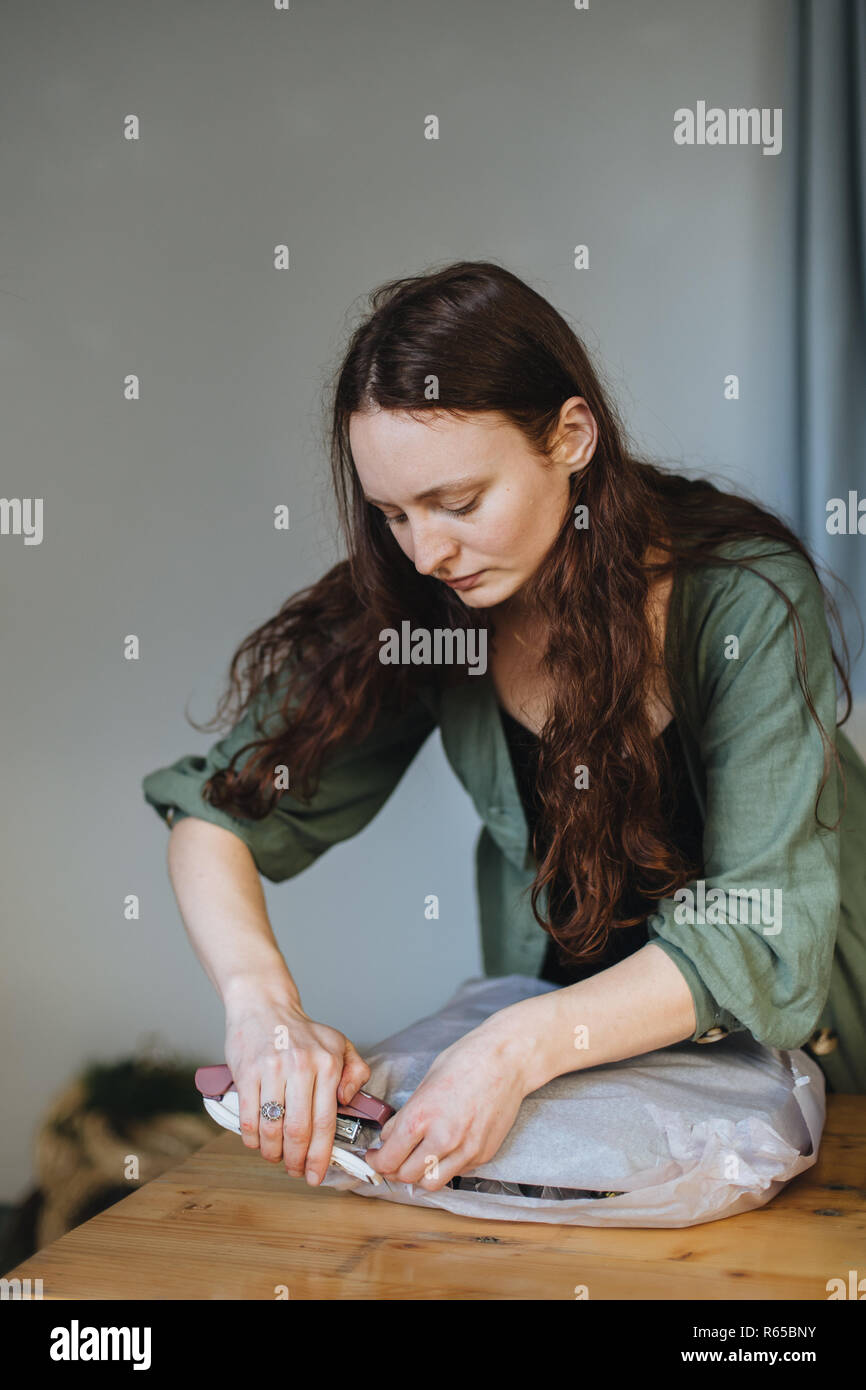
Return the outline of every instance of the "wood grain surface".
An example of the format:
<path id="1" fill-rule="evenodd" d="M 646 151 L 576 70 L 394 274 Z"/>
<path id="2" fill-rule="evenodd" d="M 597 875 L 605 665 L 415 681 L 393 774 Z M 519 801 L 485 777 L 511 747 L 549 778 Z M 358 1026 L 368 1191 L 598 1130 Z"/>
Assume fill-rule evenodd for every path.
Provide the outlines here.
<path id="1" fill-rule="evenodd" d="M 685 1229 L 603 1229 L 475 1219 L 307 1186 L 245 1148 L 239 1137 L 224 1132 L 182 1163 L 33 1256 L 6 1276 L 42 1278 L 44 1299 L 211 1300 L 215 1299 L 274 1300 L 284 1288 L 291 1299 L 507 1300 L 512 1299 L 574 1300 L 577 1285 L 586 1285 L 590 1299 L 827 1300 L 827 1279 L 866 1269 L 866 1096 L 828 1096 L 828 1116 L 818 1164 L 789 1183 L 764 1209 Z"/>

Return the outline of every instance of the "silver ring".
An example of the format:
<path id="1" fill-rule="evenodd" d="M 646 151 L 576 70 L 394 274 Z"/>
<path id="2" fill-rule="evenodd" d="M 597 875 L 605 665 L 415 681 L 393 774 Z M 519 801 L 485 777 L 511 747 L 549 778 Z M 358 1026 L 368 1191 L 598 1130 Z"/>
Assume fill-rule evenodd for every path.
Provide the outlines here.
<path id="1" fill-rule="evenodd" d="M 275 1102 L 262 1103 L 260 1112 L 263 1119 L 276 1120 L 282 1118 L 285 1113 L 285 1109 L 283 1105 Z"/>

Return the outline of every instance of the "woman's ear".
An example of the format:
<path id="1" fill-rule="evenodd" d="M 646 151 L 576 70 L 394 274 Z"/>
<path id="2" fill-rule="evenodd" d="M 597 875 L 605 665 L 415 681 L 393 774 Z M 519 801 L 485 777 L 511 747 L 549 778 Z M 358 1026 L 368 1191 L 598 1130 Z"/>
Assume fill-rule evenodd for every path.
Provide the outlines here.
<path id="1" fill-rule="evenodd" d="M 581 472 L 592 459 L 596 450 L 598 439 L 598 429 L 593 415 L 583 397 L 570 397 L 561 408 L 555 439 L 551 451 L 552 460 L 568 468 L 569 476 Z"/>

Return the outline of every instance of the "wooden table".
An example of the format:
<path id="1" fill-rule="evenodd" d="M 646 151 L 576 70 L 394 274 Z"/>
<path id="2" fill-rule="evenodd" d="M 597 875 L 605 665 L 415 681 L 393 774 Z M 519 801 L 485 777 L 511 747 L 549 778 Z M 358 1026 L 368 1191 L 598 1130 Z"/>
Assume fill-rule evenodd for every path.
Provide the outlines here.
<path id="1" fill-rule="evenodd" d="M 790 1183 L 768 1206 L 742 1215 L 685 1229 L 605 1229 L 472 1219 L 309 1186 L 245 1148 L 239 1137 L 224 1132 L 178 1166 L 39 1252 L 6 1276 L 42 1278 L 44 1299 L 212 1300 L 217 1299 L 274 1300 L 284 1285 L 290 1299 L 510 1300 L 514 1299 L 575 1300 L 575 1285 L 587 1284 L 590 1299 L 825 1300 L 827 1279 L 866 1269 L 866 1096 L 829 1096 L 827 1122 L 818 1163 Z"/>

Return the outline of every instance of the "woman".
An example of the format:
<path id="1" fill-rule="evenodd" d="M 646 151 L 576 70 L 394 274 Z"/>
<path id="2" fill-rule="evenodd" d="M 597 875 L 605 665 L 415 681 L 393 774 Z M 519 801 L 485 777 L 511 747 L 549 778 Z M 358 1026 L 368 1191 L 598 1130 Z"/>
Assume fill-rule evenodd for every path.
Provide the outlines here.
<path id="1" fill-rule="evenodd" d="M 234 728 L 205 758 L 188 756 L 144 778 L 145 797 L 172 826 L 168 864 L 186 929 L 226 1008 L 226 1058 L 238 1083 L 244 1142 L 315 1184 L 326 1172 L 337 1110 L 368 1080 L 370 1069 L 341 1031 L 310 1019 L 268 924 L 259 876 L 284 881 L 372 820 L 433 728 L 484 822 L 476 852 L 485 973 L 538 973 L 561 987 L 501 1011 L 442 1053 L 367 1159 L 387 1177 L 436 1189 L 495 1155 L 527 1094 L 555 1076 L 689 1040 L 707 1044 L 743 1028 L 769 1047 L 812 1047 L 831 1089 L 866 1092 L 866 767 L 836 725 L 836 665 L 850 706 L 849 682 L 830 644 L 822 587 L 804 547 L 784 524 L 756 503 L 655 467 L 627 450 L 624 431 L 578 338 L 548 302 L 495 263 L 465 262 L 382 286 L 351 342 L 335 383 L 331 447 L 334 480 L 349 556 L 241 643 L 217 717 L 235 694 Z"/>

